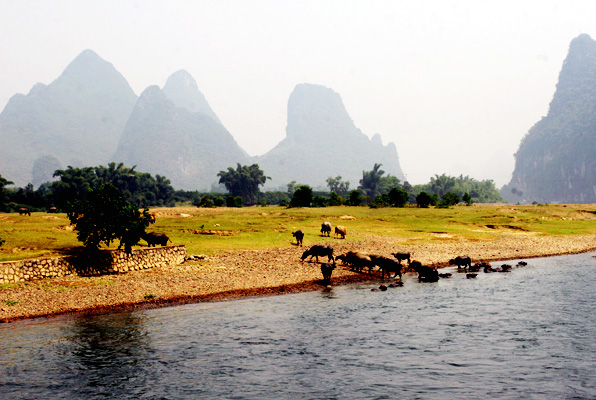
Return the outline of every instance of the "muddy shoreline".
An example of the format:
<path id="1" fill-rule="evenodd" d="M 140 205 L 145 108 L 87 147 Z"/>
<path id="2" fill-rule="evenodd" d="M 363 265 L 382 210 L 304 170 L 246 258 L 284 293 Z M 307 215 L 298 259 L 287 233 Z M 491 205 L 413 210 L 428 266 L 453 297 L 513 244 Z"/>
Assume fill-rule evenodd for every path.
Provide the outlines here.
<path id="1" fill-rule="evenodd" d="M 0 290 L 0 323 L 25 319 L 84 313 L 105 313 L 115 311 L 153 308 L 192 303 L 232 300 L 252 296 L 266 296 L 320 290 L 324 288 L 319 264 L 299 261 L 304 248 L 291 246 L 286 248 L 226 252 L 198 261 L 188 261 L 182 264 L 122 274 L 93 277 L 72 276 L 7 285 Z M 543 236 L 526 233 L 502 233 L 491 241 L 479 241 L 439 237 L 434 241 L 404 246 L 394 244 L 394 239 L 369 235 L 361 235 L 353 242 L 336 241 L 332 242 L 336 255 L 352 249 L 389 256 L 393 252 L 411 252 L 412 258 L 426 264 L 441 267 L 448 265 L 448 260 L 458 255 L 469 255 L 473 262 L 515 260 L 596 251 L 596 235 L 575 235 Z M 331 279 L 332 286 L 376 280 L 381 278 L 354 272 L 338 264 Z"/>

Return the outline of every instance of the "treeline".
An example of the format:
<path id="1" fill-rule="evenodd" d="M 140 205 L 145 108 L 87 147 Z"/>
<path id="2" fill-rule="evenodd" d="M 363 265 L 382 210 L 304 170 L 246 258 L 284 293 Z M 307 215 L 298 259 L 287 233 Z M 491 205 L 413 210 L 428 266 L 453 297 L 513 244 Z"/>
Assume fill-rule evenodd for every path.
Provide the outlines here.
<path id="1" fill-rule="evenodd" d="M 203 207 L 262 205 L 276 205 L 296 207 L 319 207 L 343 205 L 379 207 L 401 207 L 412 204 L 422 207 L 446 207 L 463 202 L 467 204 L 501 202 L 501 197 L 492 180 L 479 181 L 466 176 L 453 177 L 445 175 L 436 175 L 426 184 L 413 186 L 391 175 L 385 176 L 380 164 L 375 164 L 372 170 L 363 172 L 363 177 L 356 188 L 351 189 L 349 181 L 343 181 L 341 176 L 327 178 L 328 191 L 315 191 L 307 185 L 292 182 L 288 183 L 286 191 L 260 191 L 259 187 L 268 179 L 256 164 L 245 166 L 238 164 L 236 169 L 231 167 L 219 173 L 219 183 L 224 185 L 228 192 L 221 193 L 175 190 L 166 177 L 137 171 L 122 164 L 111 163 L 106 166 L 76 168 L 70 167 L 53 172 L 56 181 L 44 183 L 37 190 L 30 184 L 23 188 L 6 188 L 13 183 L 0 175 L 0 211 L 13 212 L 25 206 L 32 211 L 45 211 L 54 207 L 58 210 L 65 211 L 70 203 L 85 196 L 92 189 L 110 183 L 123 194 L 125 200 L 137 207 L 164 206 L 168 207 L 187 204 Z"/>

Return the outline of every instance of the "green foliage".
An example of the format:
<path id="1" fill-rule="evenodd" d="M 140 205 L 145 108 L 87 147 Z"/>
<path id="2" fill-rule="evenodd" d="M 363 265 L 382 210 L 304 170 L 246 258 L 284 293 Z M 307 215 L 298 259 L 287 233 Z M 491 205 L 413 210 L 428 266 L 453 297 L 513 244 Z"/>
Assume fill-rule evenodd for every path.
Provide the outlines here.
<path id="1" fill-rule="evenodd" d="M 229 207 L 233 207 L 238 208 L 242 207 L 243 203 L 242 202 L 242 197 L 238 196 L 228 196 L 226 199 L 226 206 Z"/>
<path id="2" fill-rule="evenodd" d="M 381 177 L 385 172 L 379 168 L 383 165 L 375 163 L 372 171 L 363 171 L 363 177 L 360 181 L 359 189 L 365 192 L 366 195 L 373 198 L 379 194 L 378 188 Z"/>
<path id="3" fill-rule="evenodd" d="M 462 196 L 462 200 L 467 204 L 465 205 L 470 206 L 473 202 L 473 200 L 470 194 L 469 193 L 465 193 Z"/>
<path id="4" fill-rule="evenodd" d="M 447 208 L 451 206 L 457 205 L 460 201 L 460 197 L 456 193 L 448 192 L 442 196 L 442 197 L 440 201 L 437 205 L 437 207 L 442 208 Z"/>
<path id="5" fill-rule="evenodd" d="M 213 205 L 216 207 L 221 207 L 225 205 L 225 200 L 221 197 L 217 196 L 213 198 Z"/>
<path id="6" fill-rule="evenodd" d="M 205 195 L 201 200 L 198 205 L 200 207 L 210 208 L 214 207 L 214 203 L 210 196 L 209 195 Z"/>
<path id="7" fill-rule="evenodd" d="M 402 187 L 400 182 L 401 182 L 398 178 L 392 175 L 387 175 L 389 176 L 382 176 L 379 181 L 377 188 L 380 194 L 381 193 L 388 193 L 394 188 L 400 188 Z"/>
<path id="8" fill-rule="evenodd" d="M 122 242 L 132 234 L 138 239 L 150 222 L 150 216 L 146 208 L 141 214 L 138 208 L 126 201 L 124 196 L 113 184 L 107 183 L 97 187 L 91 188 L 83 198 L 70 203 L 67 214 L 71 224 L 75 225 L 78 240 L 82 242 L 88 249 L 96 249 L 103 243 L 108 246 L 117 239 Z"/>
<path id="9" fill-rule="evenodd" d="M 315 196 L 312 203 L 313 207 L 325 207 L 328 205 L 328 201 L 326 197 L 320 195 L 316 195 L 318 196 Z"/>
<path id="10" fill-rule="evenodd" d="M 331 193 L 335 192 L 337 195 L 344 196 L 349 193 L 349 189 L 350 181 L 342 181 L 342 176 L 338 176 L 334 178 L 328 177 L 326 181 Z"/>
<path id="11" fill-rule="evenodd" d="M 290 202 L 290 207 L 310 207 L 313 201 L 313 197 L 312 190 L 309 185 L 299 185 L 294 192 Z"/>
<path id="12" fill-rule="evenodd" d="M 13 182 L 8 180 L 4 178 L 0 175 L 0 211 L 5 211 L 6 209 L 6 205 L 7 201 L 4 188 L 5 186 L 13 184 Z"/>
<path id="13" fill-rule="evenodd" d="M 432 198 L 429 194 L 424 191 L 421 191 L 416 197 L 416 202 L 419 208 L 428 208 L 432 203 Z"/>
<path id="14" fill-rule="evenodd" d="M 390 204 L 395 207 L 403 207 L 407 204 L 409 197 L 408 193 L 403 189 L 399 189 L 395 187 L 389 191 L 388 195 Z"/>
<path id="15" fill-rule="evenodd" d="M 339 206 L 343 204 L 345 200 L 335 192 L 332 192 L 331 191 L 329 201 L 328 199 L 329 206 Z"/>
<path id="16" fill-rule="evenodd" d="M 53 174 L 60 179 L 49 184 L 50 199 L 59 209 L 66 209 L 69 203 L 83 196 L 92 188 L 98 187 L 106 183 L 110 183 L 122 193 L 127 201 L 139 207 L 164 205 L 169 206 L 174 206 L 174 191 L 169 180 L 162 176 L 158 175 L 154 178 L 149 174 L 135 171 L 135 167 L 129 168 L 120 163 L 109 163 L 108 167 L 100 166 L 95 167 L 75 168 L 70 166 L 65 170 L 58 170 Z"/>
<path id="17" fill-rule="evenodd" d="M 349 205 L 354 206 L 360 206 L 363 202 L 362 195 L 360 191 L 358 190 L 353 190 L 350 192 L 349 201 Z"/>
<path id="18" fill-rule="evenodd" d="M 244 205 L 252 205 L 256 204 L 258 200 L 259 186 L 265 184 L 266 180 L 271 178 L 264 175 L 263 171 L 259 168 L 258 164 L 253 164 L 249 166 L 242 166 L 239 162 L 235 170 L 230 166 L 227 171 L 220 171 L 217 176 L 220 177 L 219 183 L 224 184 L 230 195 L 242 197 Z"/>
<path id="19" fill-rule="evenodd" d="M 413 190 L 425 191 L 431 194 L 436 194 L 440 199 L 444 195 L 449 192 L 457 194 L 461 199 L 466 192 L 470 195 L 472 202 L 477 203 L 494 203 L 503 201 L 500 195 L 492 180 L 485 180 L 479 181 L 469 177 L 461 175 L 458 177 L 452 177 L 444 174 L 432 177 L 429 183 L 425 185 L 418 186 Z"/>

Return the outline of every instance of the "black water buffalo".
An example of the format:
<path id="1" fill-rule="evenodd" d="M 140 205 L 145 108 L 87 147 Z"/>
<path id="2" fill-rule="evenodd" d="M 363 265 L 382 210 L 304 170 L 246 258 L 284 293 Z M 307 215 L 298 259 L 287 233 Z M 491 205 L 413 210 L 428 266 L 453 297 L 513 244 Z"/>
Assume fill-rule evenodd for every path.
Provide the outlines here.
<path id="1" fill-rule="evenodd" d="M 401 279 L 402 273 L 402 265 L 396 260 L 389 258 L 381 256 L 371 255 L 370 257 L 373 264 L 379 267 L 381 272 L 381 277 L 384 278 L 386 272 L 388 278 L 391 278 L 391 274 L 394 273 L 393 278 L 395 278 L 399 275 Z"/>
<path id="2" fill-rule="evenodd" d="M 469 256 L 457 256 L 456 258 L 449 260 L 449 265 L 455 265 L 459 268 L 467 268 L 471 267 L 471 260 Z"/>
<path id="3" fill-rule="evenodd" d="M 49 207 L 47 210 L 47 213 L 56 213 L 58 212 L 57 208 L 52 206 L 53 207 Z"/>
<path id="4" fill-rule="evenodd" d="M 416 261 L 412 261 L 410 264 L 410 268 L 414 269 L 418 273 L 418 277 L 419 281 L 428 282 L 437 282 L 439 279 L 439 274 L 436 268 L 428 266 L 423 266 L 420 262 Z"/>
<path id="5" fill-rule="evenodd" d="M 336 226 L 335 229 L 334 237 L 342 236 L 340 237 L 344 240 L 347 232 L 345 227 L 341 226 Z"/>
<path id="6" fill-rule="evenodd" d="M 293 237 L 295 237 L 297 242 L 297 245 L 302 246 L 304 236 L 304 232 L 302 230 L 298 230 L 292 233 Z"/>
<path id="7" fill-rule="evenodd" d="M 330 236 L 331 228 L 331 223 L 329 222 L 323 222 L 321 226 L 321 231 L 320 231 L 323 236 Z"/>
<path id="8" fill-rule="evenodd" d="M 368 254 L 361 252 L 357 252 L 349 251 L 343 254 L 336 257 L 337 259 L 341 260 L 344 265 L 348 265 L 352 270 L 361 271 L 365 268 L 368 268 L 369 272 L 370 273 L 374 267 L 372 260 Z"/>
<path id="9" fill-rule="evenodd" d="M 159 245 L 163 246 L 167 246 L 168 241 L 171 241 L 168 236 L 163 233 L 151 232 L 141 235 L 141 238 L 145 240 L 150 247 Z"/>
<path id="10" fill-rule="evenodd" d="M 332 273 L 335 268 L 335 264 L 330 263 L 326 262 L 328 263 L 322 263 L 321 266 L 321 271 L 323 275 L 323 280 L 326 285 L 329 285 Z"/>
<path id="11" fill-rule="evenodd" d="M 405 260 L 407 260 L 409 264 L 410 262 L 410 253 L 390 253 L 399 261 L 400 265 L 402 261 Z"/>
<path id="12" fill-rule="evenodd" d="M 333 252 L 333 248 L 329 246 L 323 245 L 314 245 L 309 249 L 302 254 L 301 259 L 303 261 L 310 256 L 309 262 L 311 262 L 313 257 L 315 257 L 317 262 L 319 262 L 318 257 L 320 256 L 322 257 L 327 256 L 329 261 L 334 261 Z"/>
<path id="13" fill-rule="evenodd" d="M 31 216 L 31 213 L 29 209 L 25 207 L 21 208 L 19 208 L 18 211 L 19 215 L 27 215 Z"/>

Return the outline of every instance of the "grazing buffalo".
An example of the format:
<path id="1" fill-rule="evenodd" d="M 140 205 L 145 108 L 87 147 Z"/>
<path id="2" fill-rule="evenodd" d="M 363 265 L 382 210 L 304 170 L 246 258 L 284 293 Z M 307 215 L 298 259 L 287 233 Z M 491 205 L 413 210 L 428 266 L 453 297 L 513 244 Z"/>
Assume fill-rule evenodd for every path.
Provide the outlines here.
<path id="1" fill-rule="evenodd" d="M 321 231 L 322 236 L 330 236 L 331 228 L 331 223 L 329 222 L 323 222 L 321 226 Z"/>
<path id="2" fill-rule="evenodd" d="M 523 261 L 519 261 L 516 265 L 519 267 L 523 266 L 527 266 L 527 262 Z"/>
<path id="3" fill-rule="evenodd" d="M 329 261 L 334 261 L 333 252 L 333 248 L 329 246 L 323 245 L 314 245 L 308 250 L 307 250 L 302 254 L 301 259 L 303 261 L 310 256 L 309 262 L 311 262 L 314 256 L 317 262 L 319 262 L 318 257 L 320 256 L 322 257 L 327 256 Z"/>
<path id="4" fill-rule="evenodd" d="M 414 271 L 418 273 L 418 277 L 419 281 L 428 282 L 437 282 L 439 279 L 439 275 L 437 269 L 433 267 L 420 265 L 422 264 L 417 261 L 411 261 L 410 266 Z"/>
<path id="5" fill-rule="evenodd" d="M 396 260 L 387 257 L 371 255 L 370 257 L 373 264 L 379 267 L 381 272 L 381 277 L 384 278 L 386 272 L 388 278 L 391 278 L 391 274 L 394 273 L 393 278 L 395 278 L 399 275 L 401 279 L 402 273 L 402 265 Z"/>
<path id="6" fill-rule="evenodd" d="M 297 245 L 302 246 L 303 243 L 304 233 L 302 230 L 298 230 L 292 233 L 293 237 L 295 237 L 297 242 Z"/>
<path id="7" fill-rule="evenodd" d="M 348 265 L 351 269 L 359 272 L 363 270 L 364 268 L 368 268 L 369 274 L 374 267 L 371 257 L 367 254 L 362 252 L 356 252 L 350 251 L 346 253 L 338 256 L 337 255 L 337 259 L 341 260 L 344 265 Z"/>
<path id="8" fill-rule="evenodd" d="M 511 270 L 512 266 L 508 264 L 505 264 L 501 265 L 500 273 L 501 272 L 509 272 Z"/>
<path id="9" fill-rule="evenodd" d="M 53 207 L 49 207 L 47 210 L 47 213 L 56 213 L 58 212 L 57 208 L 52 206 Z"/>
<path id="10" fill-rule="evenodd" d="M 341 226 L 336 226 L 335 229 L 334 237 L 336 238 L 340 235 L 342 239 L 346 239 L 345 238 L 347 232 L 345 227 Z"/>
<path id="11" fill-rule="evenodd" d="M 171 241 L 168 236 L 163 233 L 152 232 L 146 233 L 145 233 L 140 237 L 145 240 L 150 247 L 159 245 L 163 246 L 167 246 L 168 241 Z"/>
<path id="12" fill-rule="evenodd" d="M 449 260 L 449 265 L 457 265 L 458 268 L 466 268 L 471 267 L 471 261 L 470 257 L 466 256 L 458 256 L 454 259 Z"/>
<path id="13" fill-rule="evenodd" d="M 467 279 L 472 279 L 476 278 L 478 274 L 476 273 L 467 273 L 466 276 Z"/>
<path id="14" fill-rule="evenodd" d="M 25 207 L 21 208 L 19 208 L 18 211 L 19 215 L 27 215 L 31 216 L 31 213 L 29 209 Z"/>
<path id="15" fill-rule="evenodd" d="M 335 268 L 335 264 L 330 263 L 326 262 L 328 263 L 322 263 L 321 266 L 321 271 L 323 275 L 323 281 L 327 286 L 328 284 L 329 286 L 332 273 Z"/>
<path id="16" fill-rule="evenodd" d="M 405 260 L 407 260 L 409 264 L 410 262 L 410 253 L 390 253 L 399 261 L 400 265 L 402 261 Z"/>
<path id="17" fill-rule="evenodd" d="M 141 239 L 142 233 L 137 230 L 129 230 L 131 231 L 126 231 L 120 239 L 120 243 L 118 247 L 119 251 L 124 244 L 125 254 L 132 254 L 132 245 L 137 245 L 140 239 Z"/>

